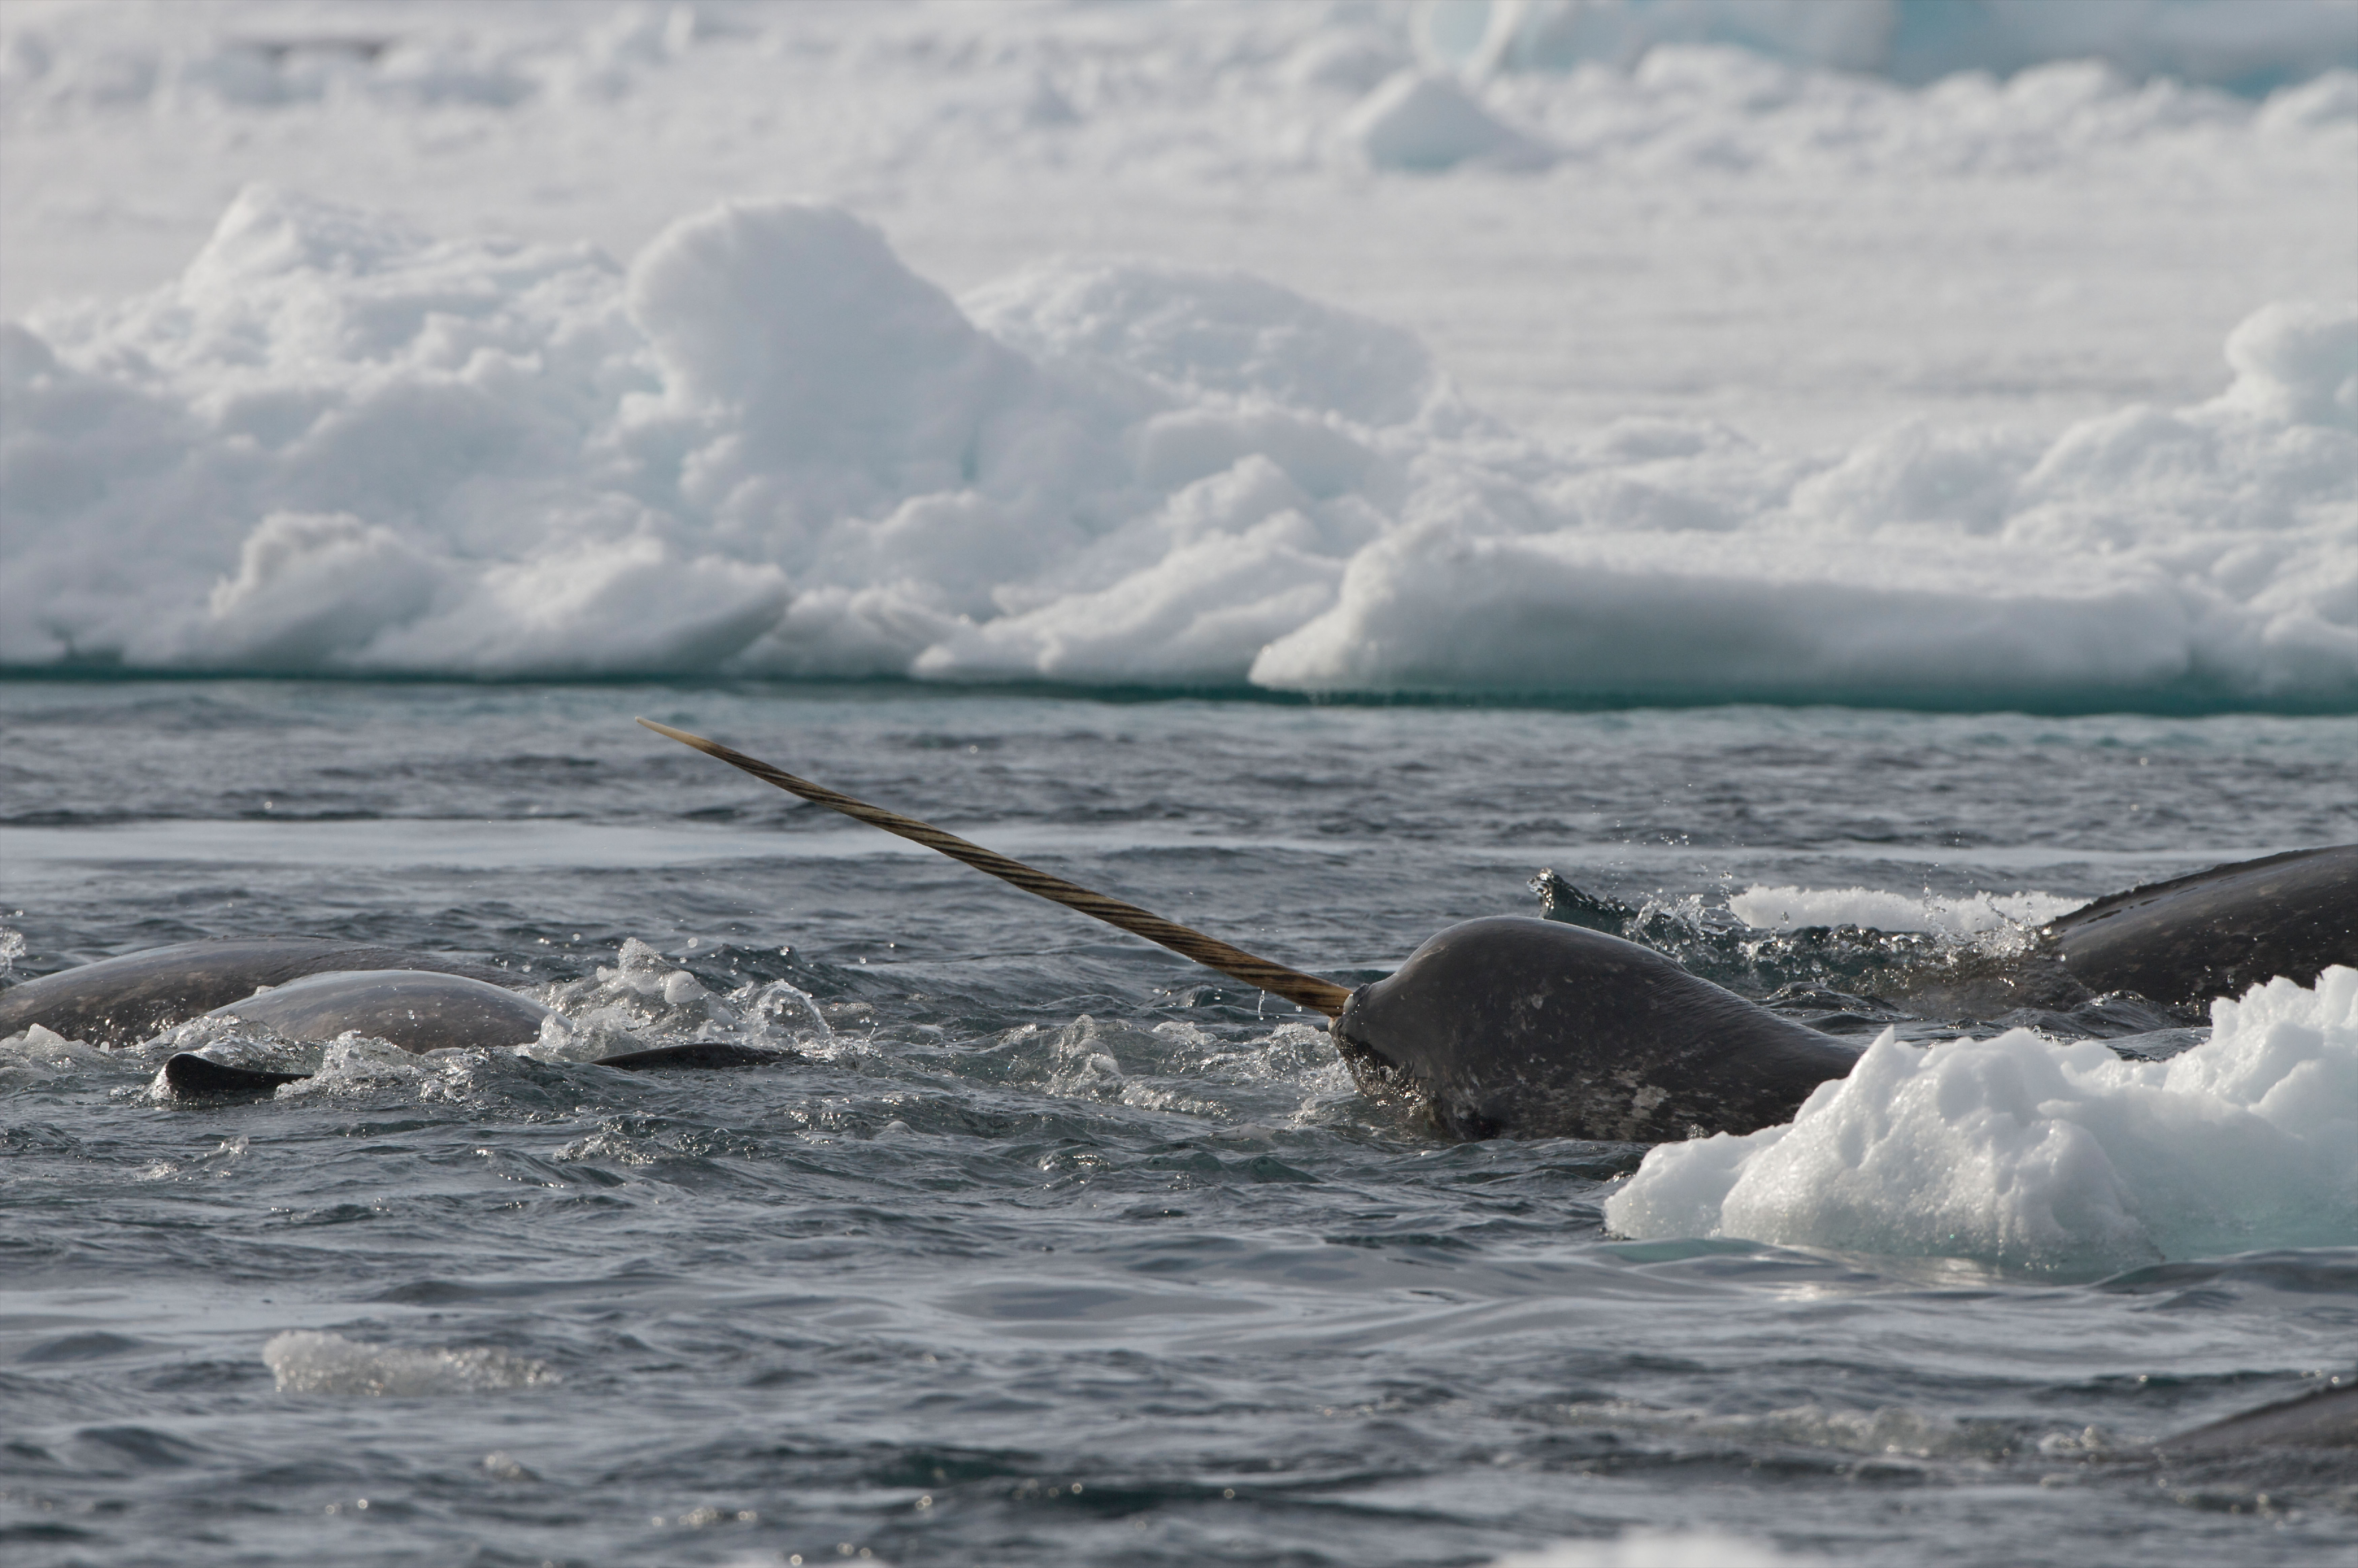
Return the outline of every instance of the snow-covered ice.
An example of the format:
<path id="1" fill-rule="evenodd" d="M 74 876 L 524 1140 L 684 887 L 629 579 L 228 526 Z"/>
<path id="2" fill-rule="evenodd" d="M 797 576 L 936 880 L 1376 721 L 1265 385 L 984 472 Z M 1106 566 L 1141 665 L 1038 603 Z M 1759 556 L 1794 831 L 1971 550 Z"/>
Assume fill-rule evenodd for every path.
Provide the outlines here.
<path id="1" fill-rule="evenodd" d="M 2230 336 L 2220 395 L 2179 410 L 2133 406 L 2041 441 L 1908 424 L 1839 456 L 1782 453 L 1703 421 L 1619 420 L 1573 444 L 1529 438 L 1471 409 L 1412 337 L 1248 276 L 1141 262 L 1047 261 L 958 301 L 904 267 L 872 225 L 824 204 L 732 202 L 681 220 L 623 268 L 590 247 L 436 239 L 377 214 L 254 187 L 174 284 L 119 304 L 51 309 L 5 329 L 7 553 L 0 654 L 8 664 L 516 676 L 659 672 L 847 675 L 1359 691 L 1532 691 L 1595 698 L 2337 706 L 2358 696 L 2358 308 L 2271 304 Z"/>
<path id="2" fill-rule="evenodd" d="M 1816 700 L 1953 707 L 2345 709 L 2358 697 L 2358 204 L 2331 200 L 2358 169 L 2358 5 L 2114 6 L 2102 28 L 2034 6 L 1656 5 L 1289 7 L 380 5 L 368 0 L 91 6 L 26 2 L 0 21 L 0 665 L 521 676 L 708 672 L 1379 693 L 1521 693 L 1585 701 Z"/>

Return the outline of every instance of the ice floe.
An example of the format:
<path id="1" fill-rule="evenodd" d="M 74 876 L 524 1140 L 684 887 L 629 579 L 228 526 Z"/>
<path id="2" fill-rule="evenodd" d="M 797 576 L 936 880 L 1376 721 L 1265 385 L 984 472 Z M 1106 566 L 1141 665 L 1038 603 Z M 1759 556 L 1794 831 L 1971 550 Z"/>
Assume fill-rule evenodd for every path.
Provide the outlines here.
<path id="1" fill-rule="evenodd" d="M 1628 1238 L 1723 1237 L 1870 1253 L 1967 1259 L 2007 1269 L 2085 1275 L 2158 1261 L 2272 1248 L 2358 1245 L 2358 970 L 2334 967 L 2309 989 L 2280 978 L 2213 1007 L 2212 1039 L 2164 1062 L 2125 1062 L 2094 1040 L 2059 1045 L 2027 1030 L 1922 1046 L 1883 1034 L 1847 1077 L 1821 1086 L 1789 1125 L 1657 1147 L 1605 1207 L 1609 1227 Z"/>
<path id="2" fill-rule="evenodd" d="M 624 268 L 588 246 L 435 239 L 379 215 L 257 186 L 242 194 L 178 280 L 122 304 L 62 307 L 0 330 L 0 494 L 5 497 L 0 661 L 11 665 L 547 676 L 695 672 L 1268 687 L 1308 692 L 1526 692 L 1601 700 L 1833 700 L 1920 706 L 2346 707 L 2358 692 L 2358 307 L 2269 305 L 2234 331 L 2220 396 L 2188 407 L 2131 406 L 2040 440 L 1907 423 L 1844 454 L 1783 453 L 1705 422 L 1629 419 L 1568 444 L 1528 438 L 1468 407 L 1412 336 L 1249 276 L 1143 261 L 1046 261 L 957 301 L 904 266 L 872 225 L 826 204 L 732 201 L 676 222 Z"/>

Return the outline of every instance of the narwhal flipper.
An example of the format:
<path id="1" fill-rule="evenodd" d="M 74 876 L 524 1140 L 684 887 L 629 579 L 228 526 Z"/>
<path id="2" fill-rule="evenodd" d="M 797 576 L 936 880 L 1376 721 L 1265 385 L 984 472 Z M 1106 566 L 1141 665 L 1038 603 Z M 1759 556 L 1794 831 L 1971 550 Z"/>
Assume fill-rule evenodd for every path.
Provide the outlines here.
<path id="1" fill-rule="evenodd" d="M 163 1070 L 164 1081 L 176 1096 L 193 1098 L 267 1098 L 282 1084 L 309 1078 L 309 1074 L 273 1072 L 229 1065 L 189 1052 L 169 1057 Z M 728 1043 L 705 1042 L 645 1050 L 601 1059 L 595 1064 L 632 1071 L 735 1068 L 803 1060 L 799 1053 L 789 1050 L 769 1049 Z"/>
<path id="2" fill-rule="evenodd" d="M 164 1082 L 176 1095 L 190 1098 L 265 1098 L 274 1093 L 277 1086 L 312 1076 L 308 1074 L 274 1072 L 233 1066 L 191 1053 L 179 1053 L 168 1059 L 161 1073 Z"/>
<path id="3" fill-rule="evenodd" d="M 600 1059 L 594 1064 L 633 1072 L 675 1068 L 699 1069 L 741 1067 L 803 1060 L 800 1053 L 790 1050 L 764 1048 L 723 1042 L 705 1042 L 644 1050 Z"/>

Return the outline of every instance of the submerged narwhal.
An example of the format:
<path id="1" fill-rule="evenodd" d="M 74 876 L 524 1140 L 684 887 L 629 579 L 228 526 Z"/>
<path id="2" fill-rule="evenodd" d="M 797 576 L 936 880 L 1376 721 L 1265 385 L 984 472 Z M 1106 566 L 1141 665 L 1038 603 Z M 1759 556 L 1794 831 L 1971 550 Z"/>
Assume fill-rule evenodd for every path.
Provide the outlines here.
<path id="1" fill-rule="evenodd" d="M 550 1010 L 519 993 L 531 980 L 522 974 L 391 947 L 314 936 L 222 937 L 171 945 L 60 970 L 0 991 L 0 1039 L 40 1026 L 64 1036 L 110 1047 L 134 1045 L 192 1017 L 230 1018 L 290 1042 L 325 1044 L 349 1033 L 381 1039 L 417 1054 L 451 1047 L 515 1047 L 536 1040 Z M 201 1095 L 260 1094 L 309 1075 L 238 1067 L 189 1051 L 172 1055 L 162 1068 L 165 1084 L 181 1094 Z M 720 1042 L 698 1042 L 606 1056 L 599 1065 L 631 1070 L 750 1065 L 789 1059 L 792 1052 Z"/>
<path id="2" fill-rule="evenodd" d="M 808 781 L 702 737 L 642 718 L 639 723 L 796 795 L 926 846 L 1027 891 L 1106 922 L 1328 1017 L 1337 1048 L 1364 1093 L 1424 1111 L 1440 1130 L 1462 1138 L 1557 1136 L 1646 1142 L 1755 1130 L 1788 1121 L 1820 1083 L 1848 1075 L 1859 1048 L 1771 1012 L 1687 970 L 1665 954 L 1598 930 L 1531 917 L 1497 916 L 1455 925 L 1425 941 L 1390 977 L 1351 989 L 1284 967 L 917 821 Z M 2052 923 L 2033 956 L 2093 990 L 2134 989 L 2162 1001 L 2187 1002 L 2229 994 L 2277 975 L 2309 985 L 2327 964 L 2358 964 L 2358 845 L 2275 855 L 2111 896 Z"/>

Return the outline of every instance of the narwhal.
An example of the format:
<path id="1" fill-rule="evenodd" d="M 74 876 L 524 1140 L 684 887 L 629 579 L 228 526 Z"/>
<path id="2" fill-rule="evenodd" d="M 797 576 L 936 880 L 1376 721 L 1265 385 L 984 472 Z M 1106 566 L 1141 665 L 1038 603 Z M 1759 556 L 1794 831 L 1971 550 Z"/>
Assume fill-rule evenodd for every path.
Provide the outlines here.
<path id="1" fill-rule="evenodd" d="M 932 826 L 796 776 L 710 740 L 642 718 L 639 723 L 798 796 L 921 844 L 1040 896 L 1114 925 L 1326 1017 L 1336 1046 L 1364 1094 L 1427 1115 L 1442 1131 L 1462 1138 L 1552 1136 L 1647 1142 L 1751 1130 L 1788 1121 L 1819 1084 L 1848 1074 L 1859 1048 L 1769 1011 L 1687 970 L 1664 953 L 1584 925 L 1519 916 L 1485 917 L 1448 927 L 1427 940 L 1390 977 L 1352 989 L 1286 967 L 981 847 Z M 2090 989 L 2136 988 L 2168 1002 L 2225 995 L 2279 974 L 2308 985 L 2328 963 L 2358 964 L 2358 845 L 2271 856 L 2111 896 L 2053 923 L 2037 956 L 2079 975 Z"/>
<path id="2" fill-rule="evenodd" d="M 1362 1092 L 1426 1117 L 1456 1138 L 1558 1136 L 1645 1142 L 1755 1130 L 1788 1121 L 1817 1085 L 1849 1073 L 1857 1047 L 1765 1010 L 1692 972 L 1658 950 L 1580 925 L 1510 915 L 1472 920 L 1436 933 L 1388 978 L 1352 989 L 1289 968 L 894 812 L 811 782 L 702 737 L 642 718 L 638 722 L 796 795 L 914 841 L 1323 1015 Z M 535 1036 L 545 1010 L 511 990 L 524 977 L 393 950 L 298 937 L 187 944 L 65 970 L 0 993 L 0 1037 L 39 1023 L 75 1037 L 129 1044 L 201 1011 L 231 1012 L 294 1038 L 323 1040 L 351 1029 L 421 1051 L 454 1044 L 518 1044 Z M 2102 899 L 2053 923 L 2024 963 L 2085 992 L 2131 989 L 2166 1002 L 2198 1002 L 2281 974 L 2307 985 L 2329 963 L 2358 963 L 2358 846 L 2339 846 L 2242 862 Z M 702 1043 L 610 1057 L 604 1065 L 629 1068 L 724 1065 L 780 1058 L 753 1047 Z M 167 1065 L 166 1080 L 190 1093 L 266 1088 L 290 1076 L 247 1072 L 186 1054 Z"/>
<path id="3" fill-rule="evenodd" d="M 135 1044 L 192 1017 L 215 1015 L 263 1029 L 287 1041 L 325 1044 L 348 1032 L 380 1039 L 417 1054 L 452 1047 L 514 1047 L 537 1040 L 549 1010 L 518 992 L 529 976 L 397 948 L 317 937 L 222 937 L 172 945 L 58 971 L 0 992 L 0 1039 L 38 1025 L 66 1037 L 110 1047 Z M 184 1095 L 259 1094 L 309 1075 L 239 1068 L 189 1051 L 173 1054 L 161 1069 L 166 1085 Z M 699 1042 L 606 1056 L 599 1065 L 628 1070 L 750 1065 L 792 1059 L 793 1052 L 724 1042 Z"/>

